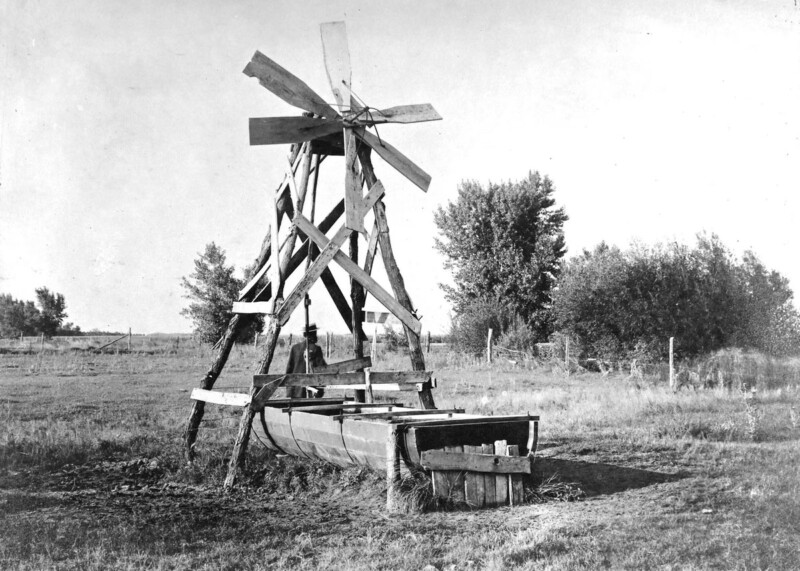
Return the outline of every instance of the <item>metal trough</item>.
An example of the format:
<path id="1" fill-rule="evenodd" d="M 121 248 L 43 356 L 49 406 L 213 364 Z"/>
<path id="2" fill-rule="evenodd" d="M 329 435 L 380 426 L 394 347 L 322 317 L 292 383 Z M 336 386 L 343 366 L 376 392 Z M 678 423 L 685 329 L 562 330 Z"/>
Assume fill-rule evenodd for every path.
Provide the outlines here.
<path id="1" fill-rule="evenodd" d="M 256 433 L 266 446 L 278 452 L 300 457 L 324 460 L 343 467 L 362 464 L 382 471 L 390 460 L 386 442 L 396 434 L 401 456 L 407 465 L 419 467 L 422 451 L 458 446 L 479 446 L 483 443 L 504 440 L 511 445 L 517 445 L 522 456 L 531 456 L 535 453 L 538 437 L 538 417 L 526 415 L 520 416 L 483 416 L 466 414 L 459 412 L 417 409 L 394 404 L 361 404 L 345 403 L 320 406 L 304 406 L 301 399 L 287 407 L 283 404 L 272 406 L 268 403 L 260 413 L 260 422 L 253 424 Z"/>

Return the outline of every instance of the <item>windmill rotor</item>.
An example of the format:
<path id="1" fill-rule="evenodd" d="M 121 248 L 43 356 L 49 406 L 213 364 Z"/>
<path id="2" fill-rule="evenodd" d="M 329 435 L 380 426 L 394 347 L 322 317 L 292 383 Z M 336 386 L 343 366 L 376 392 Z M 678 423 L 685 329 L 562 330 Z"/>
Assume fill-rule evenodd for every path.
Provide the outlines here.
<path id="1" fill-rule="evenodd" d="M 284 117 L 250 118 L 250 145 L 284 144 L 310 141 L 319 142 L 343 155 L 348 148 L 346 131 L 352 131 L 360 142 L 370 147 L 389 164 L 422 190 L 427 191 L 431 177 L 382 137 L 377 137 L 365 129 L 378 125 L 392 123 L 405 124 L 441 120 L 441 117 L 429 103 L 396 106 L 381 110 L 362 105 L 352 93 L 350 56 L 344 22 L 331 22 L 320 25 L 325 68 L 338 111 L 305 83 L 290 72 L 263 54 L 257 51 L 244 70 L 245 75 L 257 78 L 260 84 L 286 102 L 313 115 L 312 117 Z M 351 175 L 345 180 L 355 180 Z M 345 193 L 352 194 L 351 189 Z"/>

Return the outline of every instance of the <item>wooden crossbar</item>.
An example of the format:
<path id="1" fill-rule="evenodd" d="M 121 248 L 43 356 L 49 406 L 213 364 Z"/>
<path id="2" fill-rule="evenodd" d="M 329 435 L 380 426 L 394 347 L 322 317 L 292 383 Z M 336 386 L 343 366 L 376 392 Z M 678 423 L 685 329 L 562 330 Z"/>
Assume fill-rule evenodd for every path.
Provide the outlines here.
<path id="1" fill-rule="evenodd" d="M 459 425 L 490 424 L 523 420 L 536 421 L 540 420 L 538 416 L 513 416 L 515 415 L 485 417 L 486 416 L 477 416 L 471 417 L 468 416 L 464 417 L 449 419 L 409 419 L 405 420 L 401 419 L 397 419 L 393 421 L 411 424 L 418 424 L 428 426 L 446 426 Z"/>
<path id="2" fill-rule="evenodd" d="M 317 373 L 331 374 L 358 371 L 356 370 L 372 367 L 372 362 L 371 357 L 366 357 L 362 358 L 352 359 L 336 363 L 333 363 L 322 366 L 314 366 L 314 372 Z"/>
<path id="3" fill-rule="evenodd" d="M 241 407 L 249 404 L 251 400 L 250 394 L 244 393 L 229 393 L 195 388 L 192 392 L 190 398 L 194 400 L 217 404 L 235 406 Z"/>
<path id="4" fill-rule="evenodd" d="M 329 373 L 293 373 L 282 375 L 278 374 L 254 375 L 253 380 L 253 386 L 258 388 L 282 378 L 284 379 L 280 386 L 286 387 L 307 386 L 318 386 L 323 387 L 333 385 L 349 386 L 354 385 L 365 385 L 365 375 L 363 371 L 354 372 L 327 374 Z M 401 372 L 370 372 L 370 380 L 372 384 L 384 384 L 413 385 L 430 382 L 431 377 L 431 371 L 403 371 Z"/>
<path id="5" fill-rule="evenodd" d="M 434 470 L 462 470 L 473 472 L 510 474 L 531 474 L 531 459 L 527 457 L 468 453 L 441 451 L 443 450 L 426 450 L 421 453 L 420 463 L 423 467 Z"/>
<path id="6" fill-rule="evenodd" d="M 359 412 L 349 413 L 345 413 L 332 417 L 336 419 L 391 419 L 400 416 L 418 416 L 440 414 L 445 414 L 449 415 L 459 413 L 463 413 L 465 409 L 444 409 L 440 410 L 434 409 L 397 409 L 392 411 L 382 412 L 373 412 L 363 413 Z"/>
<path id="7" fill-rule="evenodd" d="M 282 412 L 317 412 L 338 411 L 342 411 L 346 409 L 379 408 L 389 408 L 390 410 L 397 405 L 392 402 L 388 403 L 376 403 L 372 404 L 362 403 L 351 403 L 323 405 L 295 406 L 286 407 L 282 408 Z"/>

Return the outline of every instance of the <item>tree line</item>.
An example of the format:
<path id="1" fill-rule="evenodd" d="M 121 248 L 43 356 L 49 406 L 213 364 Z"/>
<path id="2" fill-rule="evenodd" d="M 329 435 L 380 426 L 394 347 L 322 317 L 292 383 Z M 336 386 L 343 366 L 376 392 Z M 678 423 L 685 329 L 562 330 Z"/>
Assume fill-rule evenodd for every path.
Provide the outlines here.
<path id="1" fill-rule="evenodd" d="M 488 329 L 493 328 L 498 345 L 529 352 L 535 343 L 548 342 L 555 334 L 568 335 L 579 355 L 614 360 L 629 358 L 659 359 L 666 358 L 668 337 L 675 337 L 678 356 L 689 357 L 728 347 L 750 348 L 774 355 L 800 355 L 800 316 L 793 303 L 793 293 L 786 278 L 765 266 L 750 250 L 738 259 L 716 235 L 699 235 L 694 246 L 673 243 L 648 245 L 635 243 L 624 249 L 603 242 L 568 259 L 564 231 L 568 215 L 556 202 L 553 180 L 534 171 L 520 180 L 499 183 L 461 182 L 456 199 L 438 208 L 433 217 L 439 233 L 434 245 L 445 257 L 445 267 L 453 273 L 453 283 L 440 285 L 453 310 L 450 339 L 458 350 L 477 353 L 484 351 Z M 197 257 L 193 274 L 181 280 L 190 305 L 181 312 L 192 320 L 200 340 L 214 344 L 222 335 L 232 314 L 231 308 L 247 278 L 256 268 L 246 269 L 244 278 L 236 278 L 234 267 L 227 264 L 224 251 L 212 242 Z M 263 324 L 258 320 L 242 337 L 250 338 Z"/>
<path id="2" fill-rule="evenodd" d="M 47 338 L 56 335 L 81 335 L 80 327 L 64 322 L 67 316 L 65 298 L 61 293 L 51 292 L 46 286 L 35 289 L 36 302 L 16 299 L 8 294 L 0 294 L 0 337 L 37 336 L 43 333 Z"/>
<path id="3" fill-rule="evenodd" d="M 786 278 L 763 264 L 755 253 L 748 251 L 738 260 L 716 235 L 699 235 L 693 247 L 675 243 L 651 245 L 634 244 L 625 250 L 602 243 L 567 260 L 563 226 L 568 219 L 563 207 L 556 206 L 553 182 L 534 171 L 520 181 L 485 185 L 471 180 L 460 183 L 456 200 L 437 210 L 434 220 L 441 236 L 435 242 L 453 276 L 455 285 L 441 285 L 454 311 L 451 337 L 457 348 L 476 353 L 484 350 L 487 330 L 492 327 L 502 346 L 529 351 L 535 342 L 547 342 L 555 332 L 569 335 L 584 356 L 617 359 L 631 357 L 658 359 L 666 357 L 668 337 L 675 337 L 678 351 L 685 358 L 727 347 L 753 348 L 774 355 L 800 354 L 800 317 L 793 303 L 793 293 Z"/>

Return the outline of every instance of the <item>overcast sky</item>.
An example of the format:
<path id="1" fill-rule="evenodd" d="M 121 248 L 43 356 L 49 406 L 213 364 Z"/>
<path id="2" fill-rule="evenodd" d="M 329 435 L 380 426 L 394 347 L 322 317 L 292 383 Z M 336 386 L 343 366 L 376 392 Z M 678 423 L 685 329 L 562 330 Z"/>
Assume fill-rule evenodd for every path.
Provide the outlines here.
<path id="1" fill-rule="evenodd" d="M 30 300 L 41 284 L 66 295 L 70 320 L 88 329 L 183 332 L 192 327 L 178 312 L 186 305 L 180 283 L 207 242 L 216 241 L 238 268 L 251 262 L 260 247 L 267 218 L 266 198 L 280 180 L 287 148 L 248 146 L 248 118 L 298 113 L 241 72 L 256 48 L 286 67 L 328 100 L 332 100 L 323 64 L 319 23 L 345 19 L 349 36 L 354 91 L 375 108 L 429 101 L 444 118 L 442 122 L 382 127 L 379 133 L 434 177 L 426 195 L 376 158 L 376 172 L 387 188 L 386 204 L 397 257 L 425 330 L 446 331 L 450 312 L 436 284 L 449 279 L 433 246 L 435 208 L 454 199 L 460 180 L 512 181 L 535 169 L 554 179 L 557 200 L 571 217 L 565 229 L 571 256 L 604 240 L 624 247 L 633 240 L 693 242 L 696 232 L 715 232 L 738 254 L 749 248 L 800 288 L 800 12 L 794 1 L 642 1 L 364 2 L 105 0 L 5 1 L 0 9 L 0 114 L 0 292 Z M 319 213 L 342 196 L 343 160 L 333 157 L 323 164 Z M 312 316 L 322 330 L 346 330 L 319 286 L 312 290 Z M 367 309 L 382 309 L 371 298 Z"/>

